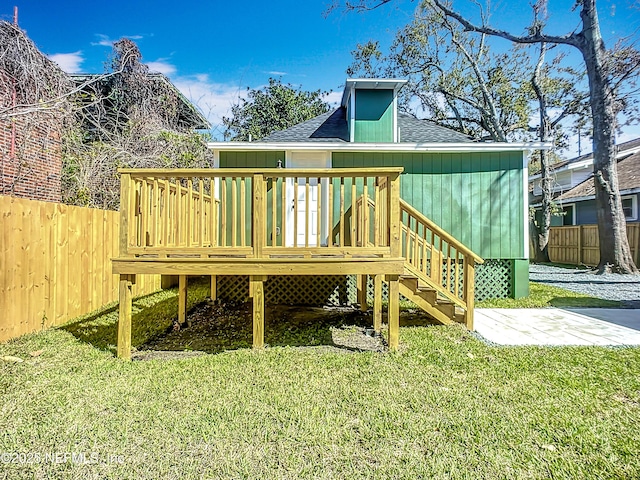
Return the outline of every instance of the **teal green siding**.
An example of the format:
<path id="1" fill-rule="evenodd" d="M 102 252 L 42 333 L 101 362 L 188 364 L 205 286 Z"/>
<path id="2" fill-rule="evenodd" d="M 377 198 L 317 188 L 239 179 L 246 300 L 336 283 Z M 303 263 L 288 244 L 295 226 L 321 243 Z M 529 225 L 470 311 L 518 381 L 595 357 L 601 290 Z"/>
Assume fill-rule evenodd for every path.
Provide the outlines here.
<path id="1" fill-rule="evenodd" d="M 258 151 L 256 152 L 220 152 L 220 168 L 246 168 L 251 169 L 251 173 L 257 169 L 277 167 L 278 160 L 281 160 L 284 167 L 285 162 L 285 152 Z M 271 246 L 274 237 L 277 245 L 283 246 L 283 237 L 275 235 L 272 218 L 270 215 L 267 219 L 267 229 L 268 241 Z M 244 227 L 247 243 L 251 245 L 251 237 L 252 233 L 250 208 L 247 208 L 247 214 L 246 223 Z M 250 206 L 252 199 L 252 182 L 250 178 L 246 179 L 245 195 L 246 206 Z M 276 226 L 281 225 L 281 196 L 276 196 L 277 211 Z M 271 185 L 268 183 L 267 192 L 267 201 L 270 206 L 272 199 L 272 192 Z M 231 206 L 227 204 L 227 218 L 231 221 L 235 221 L 239 222 L 239 218 L 231 220 Z M 231 230 L 230 228 L 227 237 L 227 244 L 231 245 Z M 227 180 L 227 191 L 231 192 L 230 180 Z M 237 199 L 238 203 L 242 202 L 238 188 Z M 280 180 L 278 189 L 282 190 L 282 180 Z M 238 224 L 238 231 L 242 227 Z"/>
<path id="2" fill-rule="evenodd" d="M 514 259 L 512 267 L 513 268 L 512 275 L 512 290 L 513 298 L 521 298 L 529 296 L 529 261 L 526 259 Z"/>
<path id="3" fill-rule="evenodd" d="M 360 89 L 355 91 L 355 123 L 354 142 L 393 142 L 393 90 L 374 90 Z"/>
<path id="4" fill-rule="evenodd" d="M 257 151 L 247 152 L 228 152 L 220 151 L 220 168 L 273 168 L 277 167 L 278 160 L 282 161 L 284 167 L 285 155 L 284 151 L 280 152 L 276 151 L 267 151 L 261 152 Z"/>
<path id="5" fill-rule="evenodd" d="M 505 259 L 524 258 L 524 204 L 522 151 L 495 153 L 363 153 L 333 152 L 333 168 L 403 166 L 406 172 L 401 176 L 401 197 L 484 258 Z"/>

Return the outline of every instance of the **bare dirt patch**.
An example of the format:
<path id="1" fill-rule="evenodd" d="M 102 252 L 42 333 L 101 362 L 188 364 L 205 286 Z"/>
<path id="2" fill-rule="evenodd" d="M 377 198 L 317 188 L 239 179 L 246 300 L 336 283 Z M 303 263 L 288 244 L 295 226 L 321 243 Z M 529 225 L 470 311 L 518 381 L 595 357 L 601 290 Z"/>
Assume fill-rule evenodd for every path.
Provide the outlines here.
<path id="1" fill-rule="evenodd" d="M 267 305 L 265 309 L 265 347 L 282 346 L 338 351 L 345 353 L 366 351 L 385 352 L 386 345 L 382 337 L 374 333 L 372 326 L 372 314 L 350 307 L 308 307 L 277 305 Z M 132 357 L 137 360 L 182 358 L 207 353 L 214 353 L 241 348 L 250 348 L 252 344 L 252 303 L 206 302 L 195 307 L 188 315 L 188 325 L 180 326 L 176 324 L 162 335 L 151 340 L 139 347 Z M 431 323 L 426 317 L 415 312 L 402 312 L 402 324 L 420 324 Z"/>

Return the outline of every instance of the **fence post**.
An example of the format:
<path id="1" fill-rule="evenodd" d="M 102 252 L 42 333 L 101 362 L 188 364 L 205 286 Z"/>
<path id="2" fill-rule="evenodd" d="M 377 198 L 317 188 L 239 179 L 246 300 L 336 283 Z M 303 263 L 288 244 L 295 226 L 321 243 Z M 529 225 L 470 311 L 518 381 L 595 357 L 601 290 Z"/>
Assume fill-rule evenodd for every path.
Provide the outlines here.
<path id="1" fill-rule="evenodd" d="M 584 256 L 583 249 L 584 247 L 583 242 L 583 227 L 584 226 L 580 225 L 578 231 L 578 254 L 577 263 L 582 265 Z"/>

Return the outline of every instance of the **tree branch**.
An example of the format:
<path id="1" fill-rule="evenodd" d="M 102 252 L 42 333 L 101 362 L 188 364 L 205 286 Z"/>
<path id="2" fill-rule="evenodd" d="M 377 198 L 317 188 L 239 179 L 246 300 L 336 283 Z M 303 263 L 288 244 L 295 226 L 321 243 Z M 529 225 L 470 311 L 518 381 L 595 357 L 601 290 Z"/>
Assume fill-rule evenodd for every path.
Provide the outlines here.
<path id="1" fill-rule="evenodd" d="M 467 31 L 471 31 L 501 37 L 516 43 L 530 44 L 543 42 L 565 44 L 580 48 L 580 43 L 577 34 L 573 33 L 563 36 L 554 36 L 542 34 L 540 30 L 532 35 L 524 36 L 517 36 L 505 31 L 482 25 L 483 26 L 476 25 L 466 19 L 461 15 L 450 8 L 440 0 L 431 0 L 434 6 L 447 16 L 452 18 L 459 22 Z M 386 3 L 391 0 L 382 0 Z"/>

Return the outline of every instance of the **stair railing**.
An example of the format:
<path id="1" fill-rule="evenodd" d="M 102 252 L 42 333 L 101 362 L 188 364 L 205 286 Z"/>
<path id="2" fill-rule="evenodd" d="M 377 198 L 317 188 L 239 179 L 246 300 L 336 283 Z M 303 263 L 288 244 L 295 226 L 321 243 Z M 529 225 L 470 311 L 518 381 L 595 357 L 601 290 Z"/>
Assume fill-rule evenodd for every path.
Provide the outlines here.
<path id="1" fill-rule="evenodd" d="M 483 259 L 401 198 L 400 202 L 402 233 L 402 255 L 405 259 L 405 267 L 420 280 L 436 290 L 441 295 L 464 310 L 466 327 L 473 330 L 474 286 L 475 265 L 484 263 Z"/>

